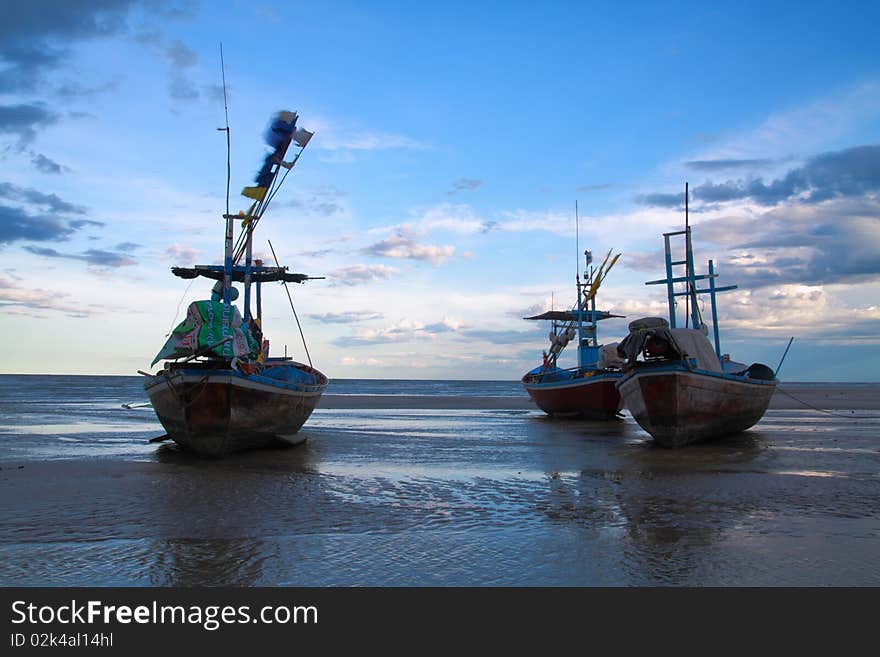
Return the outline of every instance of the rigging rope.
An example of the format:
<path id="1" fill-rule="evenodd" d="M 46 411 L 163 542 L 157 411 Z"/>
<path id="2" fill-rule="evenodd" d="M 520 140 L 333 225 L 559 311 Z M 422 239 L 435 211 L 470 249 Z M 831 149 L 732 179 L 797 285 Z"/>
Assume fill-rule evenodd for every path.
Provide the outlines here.
<path id="1" fill-rule="evenodd" d="M 300 322 L 297 315 L 287 283 L 283 278 L 281 281 L 287 293 L 290 305 L 298 327 L 305 352 L 310 365 L 314 370 Z M 269 246 L 276 264 L 280 269 L 280 265 L 270 240 L 268 240 Z"/>
<path id="2" fill-rule="evenodd" d="M 165 336 L 166 338 L 170 336 L 176 326 L 178 314 L 183 301 L 192 285 L 197 279 L 193 278 L 189 283 L 183 293 L 177 305 L 174 317 L 172 322 L 171 327 L 168 332 Z"/>
<path id="3" fill-rule="evenodd" d="M 302 146 L 295 156 L 292 161 L 290 168 L 284 167 L 285 171 L 279 180 L 278 175 L 282 166 L 279 164 L 276 170 L 271 183 L 263 200 L 256 203 L 249 212 L 250 219 L 242 232 L 240 233 L 234 249 L 235 254 L 234 259 L 234 263 L 238 263 L 244 252 L 248 235 L 251 234 L 267 210 L 269 205 L 300 158 L 306 146 Z"/>

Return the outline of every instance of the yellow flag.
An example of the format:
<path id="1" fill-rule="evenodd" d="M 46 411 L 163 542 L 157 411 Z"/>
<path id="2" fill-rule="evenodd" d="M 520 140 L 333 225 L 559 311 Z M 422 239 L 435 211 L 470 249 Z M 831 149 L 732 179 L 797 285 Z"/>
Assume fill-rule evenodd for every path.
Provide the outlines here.
<path id="1" fill-rule="evenodd" d="M 257 201 L 262 201 L 265 197 L 268 190 L 266 187 L 255 187 L 245 187 L 242 192 L 243 196 L 253 199 Z"/>
<path id="2" fill-rule="evenodd" d="M 242 219 L 241 227 L 244 228 L 252 221 L 254 209 L 256 208 L 257 202 L 256 202 L 251 205 L 246 215 L 244 212 L 239 212 L 239 215 Z"/>
<path id="3" fill-rule="evenodd" d="M 594 297 L 604 279 L 618 260 L 621 254 L 618 254 L 612 258 L 611 257 L 612 250 L 609 250 L 598 270 L 594 276 L 592 285 L 586 294 L 585 301 L 588 301 Z M 609 258 L 611 259 L 609 263 Z"/>

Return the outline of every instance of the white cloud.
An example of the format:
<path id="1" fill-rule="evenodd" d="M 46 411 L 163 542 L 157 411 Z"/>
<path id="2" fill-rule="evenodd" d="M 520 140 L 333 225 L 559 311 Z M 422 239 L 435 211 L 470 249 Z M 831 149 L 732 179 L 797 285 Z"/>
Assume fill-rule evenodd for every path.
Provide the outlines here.
<path id="1" fill-rule="evenodd" d="M 203 251 L 191 247 L 182 245 L 178 243 L 173 243 L 166 249 L 165 254 L 166 258 L 178 265 L 184 266 L 193 264 Z"/>
<path id="2" fill-rule="evenodd" d="M 498 222 L 495 227 L 499 230 L 515 232 L 544 231 L 566 236 L 573 235 L 575 231 L 575 218 L 573 213 L 569 214 L 552 211 L 527 211 L 521 210 L 507 211 L 502 213 L 503 220 Z"/>
<path id="3" fill-rule="evenodd" d="M 435 333 L 452 332 L 460 331 L 462 329 L 466 326 L 464 322 L 453 318 L 445 317 L 440 321 L 424 327 L 427 332 Z"/>
<path id="4" fill-rule="evenodd" d="M 436 340 L 439 334 L 458 331 L 464 326 L 462 322 L 444 317 L 440 322 L 429 324 L 414 320 L 405 319 L 386 327 L 375 329 L 357 329 L 350 337 L 338 340 L 337 343 L 348 345 L 406 342 L 422 340 Z"/>
<path id="5" fill-rule="evenodd" d="M 0 276 L 0 307 L 6 313 L 41 316 L 40 311 L 55 311 L 78 317 L 90 315 L 94 310 L 85 305 L 72 301 L 70 294 L 63 292 L 38 288 L 28 288 L 20 285 L 11 278 Z"/>
<path id="6" fill-rule="evenodd" d="M 440 246 L 425 244 L 420 244 L 414 240 L 399 233 L 364 248 L 362 252 L 371 255 L 383 257 L 402 259 L 410 259 L 430 262 L 435 265 L 442 265 L 455 253 L 455 247 L 450 245 Z"/>
<path id="7" fill-rule="evenodd" d="M 384 317 L 383 313 L 368 311 L 351 311 L 347 312 L 337 312 L 315 313 L 308 315 L 311 318 L 327 323 L 344 324 L 355 323 L 379 319 Z"/>
<path id="8" fill-rule="evenodd" d="M 422 237 L 432 231 L 443 231 L 465 235 L 470 235 L 495 232 L 519 233 L 530 232 L 545 232 L 573 238 L 575 234 L 575 214 L 551 210 L 532 211 L 521 209 L 497 212 L 485 217 L 468 204 L 441 203 L 421 212 L 407 222 L 374 228 L 372 233 L 396 233 L 401 237 L 417 236 Z M 592 216 L 581 214 L 580 219 L 580 231 L 582 238 L 617 245 L 631 241 L 657 237 L 661 231 L 677 225 L 684 220 L 673 210 L 649 207 L 640 207 L 628 212 Z"/>
<path id="9" fill-rule="evenodd" d="M 810 286 L 793 284 L 752 290 L 742 290 L 726 295 L 723 306 L 719 302 L 720 322 L 724 328 L 734 330 L 739 334 L 755 337 L 786 337 L 792 335 L 799 337 L 880 344 L 880 305 L 868 304 L 854 307 L 842 302 L 834 293 L 824 286 Z"/>
<path id="10" fill-rule="evenodd" d="M 386 361 L 372 357 L 360 358 L 347 356 L 340 359 L 340 363 L 345 366 L 356 366 L 379 367 L 386 366 Z"/>
<path id="11" fill-rule="evenodd" d="M 314 148 L 325 151 L 369 151 L 394 149 L 423 150 L 427 148 L 424 144 L 408 136 L 343 124 L 337 121 L 321 117 L 311 116 L 308 121 L 308 129 L 316 134 L 315 139 L 309 144 Z"/>
<path id="12" fill-rule="evenodd" d="M 491 228 L 488 221 L 479 216 L 473 208 L 466 204 L 458 204 L 442 203 L 427 210 L 417 219 L 412 223 L 424 230 L 443 230 L 463 234 L 472 234 L 485 232 Z"/>
<path id="13" fill-rule="evenodd" d="M 398 272 L 395 268 L 382 265 L 370 265 L 358 264 L 345 267 L 338 268 L 330 272 L 327 276 L 333 280 L 333 285 L 340 285 L 353 286 L 368 283 L 375 280 L 388 279 Z"/>

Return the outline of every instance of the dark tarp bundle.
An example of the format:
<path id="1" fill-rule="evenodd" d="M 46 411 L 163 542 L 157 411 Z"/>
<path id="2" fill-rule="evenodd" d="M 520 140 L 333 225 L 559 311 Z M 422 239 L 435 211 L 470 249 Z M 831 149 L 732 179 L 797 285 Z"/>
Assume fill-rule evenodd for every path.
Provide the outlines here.
<path id="1" fill-rule="evenodd" d="M 695 359 L 697 368 L 714 372 L 721 372 L 722 368 L 715 352 L 706 335 L 705 326 L 700 329 L 671 328 L 665 319 L 657 317 L 650 317 L 632 321 L 629 326 L 630 332 L 620 343 L 617 348 L 618 354 L 627 359 L 629 363 L 634 363 L 652 337 L 667 342 L 673 353 L 667 355 L 673 359 Z"/>

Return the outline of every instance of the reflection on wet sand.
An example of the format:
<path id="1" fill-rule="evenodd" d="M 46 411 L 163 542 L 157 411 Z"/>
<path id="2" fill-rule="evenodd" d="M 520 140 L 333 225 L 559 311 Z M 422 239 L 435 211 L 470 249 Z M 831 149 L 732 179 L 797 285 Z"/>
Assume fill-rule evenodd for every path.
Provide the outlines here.
<path id="1" fill-rule="evenodd" d="M 263 562 L 272 557 L 272 552 L 259 538 L 242 539 L 170 539 L 154 542 L 155 560 L 148 564 L 149 581 L 151 586 L 170 586 L 185 587 L 208 586 L 252 586 L 263 580 Z"/>
<path id="2" fill-rule="evenodd" d="M 713 442 L 675 451 L 657 448 L 645 433 L 623 429 L 618 445 L 605 450 L 601 430 L 591 426 L 601 440 L 587 443 L 593 456 L 588 466 L 573 474 L 560 467 L 560 453 L 554 449 L 538 450 L 537 454 L 548 470 L 545 499 L 539 508 L 552 522 L 611 538 L 621 558 L 616 563 L 624 582 L 632 584 L 715 584 L 772 583 L 790 577 L 800 566 L 774 573 L 772 568 L 781 568 L 778 555 L 768 563 L 749 561 L 755 557 L 735 548 L 753 542 L 755 533 L 762 542 L 777 532 L 787 545 L 794 530 L 791 515 L 800 520 L 803 513 L 823 513 L 827 504 L 818 486 L 797 476 L 788 482 L 778 476 L 792 473 L 781 463 L 791 455 L 783 448 L 777 449 L 772 431 L 754 430 Z M 853 481 L 847 476 L 836 483 L 841 489 L 832 493 L 837 505 L 844 501 L 859 508 L 849 515 L 877 527 L 876 514 L 868 510 L 860 496 L 866 481 Z M 835 569 L 847 569 L 836 554 L 812 555 L 813 560 L 829 559 Z M 873 485 L 872 499 L 877 500 L 880 493 Z M 802 571 L 791 579 L 798 583 L 803 575 Z M 570 439 L 577 431 L 566 431 Z M 859 580 L 855 572 L 846 575 Z"/>
<path id="3" fill-rule="evenodd" d="M 631 419 L 609 423 L 551 420 L 539 413 L 512 409 L 317 409 L 308 428 L 308 441 L 301 446 L 244 453 L 219 461 L 196 460 L 171 445 L 153 446 L 140 461 L 105 459 L 28 461 L 23 469 L 6 467 L 0 473 L 0 581 L 7 585 L 577 585 L 880 584 L 880 456 L 876 437 L 880 419 L 821 419 L 796 411 L 770 411 L 757 429 L 722 441 L 671 451 L 656 447 Z"/>
<path id="4" fill-rule="evenodd" d="M 163 516 L 163 532 L 172 535 L 155 537 L 151 556 L 145 564 L 151 586 L 252 586 L 264 581 L 263 563 L 279 559 L 278 546 L 261 538 L 275 534 L 279 530 L 278 513 L 283 514 L 287 522 L 299 524 L 304 505 L 297 503 L 297 491 L 305 480 L 320 486 L 315 463 L 316 451 L 306 444 L 295 447 L 283 446 L 255 452 L 245 452 L 223 460 L 205 460 L 183 451 L 174 444 L 163 444 L 156 450 L 155 457 L 158 462 L 176 466 L 182 470 L 178 476 L 166 480 L 164 485 L 151 488 L 150 509 Z M 309 497 L 313 498 L 317 492 L 312 484 Z"/>

